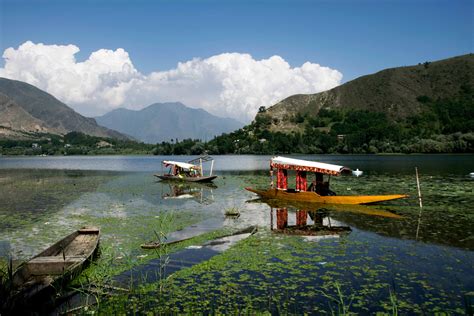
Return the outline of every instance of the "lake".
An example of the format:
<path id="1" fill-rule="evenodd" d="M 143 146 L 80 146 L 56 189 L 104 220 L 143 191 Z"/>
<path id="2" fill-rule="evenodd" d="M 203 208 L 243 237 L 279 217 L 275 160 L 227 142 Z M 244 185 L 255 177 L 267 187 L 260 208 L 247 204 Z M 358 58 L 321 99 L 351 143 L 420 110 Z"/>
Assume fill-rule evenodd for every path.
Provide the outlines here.
<path id="1" fill-rule="evenodd" d="M 262 202 L 244 187 L 267 187 L 270 181 L 268 170 L 270 156 L 248 156 L 215 156 L 214 171 L 218 176 L 213 185 L 181 184 L 157 181 L 153 174 L 161 171 L 161 160 L 186 161 L 196 157 L 144 156 L 0 157 L 0 257 L 5 260 L 11 255 L 15 261 L 25 260 L 82 225 L 97 225 L 101 227 L 101 256 L 75 283 L 83 286 L 88 283 L 118 284 L 128 283 L 132 288 L 129 292 L 101 298 L 100 305 L 92 307 L 103 313 L 160 312 L 212 313 L 265 312 L 276 314 L 328 313 L 346 310 L 359 313 L 398 312 L 402 314 L 444 312 L 461 315 L 474 300 L 474 180 L 468 174 L 474 171 L 474 155 L 320 155 L 295 157 L 342 165 L 365 171 L 361 177 L 345 176 L 331 178 L 331 188 L 339 194 L 410 194 L 409 198 L 371 206 L 318 208 Z M 207 241 L 251 225 L 259 225 L 257 233 L 222 250 L 205 246 Z M 160 251 L 146 251 L 139 247 L 144 243 L 161 237 L 169 241 L 198 235 L 189 241 Z M 424 211 L 420 215 L 414 167 L 419 169 Z M 294 228 L 302 223 L 318 229 L 309 233 Z M 225 217 L 228 210 L 238 211 L 239 217 Z"/>

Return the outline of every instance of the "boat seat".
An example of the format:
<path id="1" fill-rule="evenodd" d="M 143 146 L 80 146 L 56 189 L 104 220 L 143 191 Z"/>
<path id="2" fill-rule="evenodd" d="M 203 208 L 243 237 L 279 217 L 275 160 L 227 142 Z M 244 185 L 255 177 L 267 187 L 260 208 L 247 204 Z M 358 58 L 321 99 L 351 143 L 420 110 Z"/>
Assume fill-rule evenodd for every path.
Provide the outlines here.
<path id="1" fill-rule="evenodd" d="M 99 229 L 95 227 L 85 227 L 77 231 L 81 234 L 97 234 L 99 233 Z"/>
<path id="2" fill-rule="evenodd" d="M 28 271 L 33 275 L 63 274 L 71 265 L 82 262 L 86 259 L 81 256 L 68 256 L 64 258 L 61 256 L 47 256 L 41 257 L 34 258 L 27 263 Z"/>

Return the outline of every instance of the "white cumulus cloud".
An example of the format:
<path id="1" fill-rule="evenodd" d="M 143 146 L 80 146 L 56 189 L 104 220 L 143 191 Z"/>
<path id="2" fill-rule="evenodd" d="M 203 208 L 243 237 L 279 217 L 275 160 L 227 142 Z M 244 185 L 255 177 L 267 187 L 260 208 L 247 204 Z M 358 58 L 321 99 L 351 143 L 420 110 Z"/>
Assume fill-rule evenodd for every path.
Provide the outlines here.
<path id="1" fill-rule="evenodd" d="M 80 49 L 74 45 L 54 45 L 36 44 L 29 41 L 16 48 L 9 48 L 4 51 L 5 66 L 0 69 L 0 76 L 30 83 L 50 93 L 82 114 L 91 116 L 103 114 L 113 109 L 120 107 L 139 109 L 156 102 L 179 101 L 189 106 L 202 108 L 218 116 L 232 117 L 245 122 L 252 120 L 260 106 L 269 106 L 290 95 L 304 93 L 315 93 L 332 88 L 340 84 L 343 75 L 338 71 L 309 61 L 298 67 L 291 67 L 281 56 L 273 56 L 267 59 L 255 60 L 250 54 L 226 53 L 213 56 L 204 59 L 198 58 L 179 63 L 174 69 L 143 74 L 135 68 L 128 53 L 122 47 L 115 50 L 101 49 L 92 53 L 85 61 L 79 62 L 74 58 Z"/>

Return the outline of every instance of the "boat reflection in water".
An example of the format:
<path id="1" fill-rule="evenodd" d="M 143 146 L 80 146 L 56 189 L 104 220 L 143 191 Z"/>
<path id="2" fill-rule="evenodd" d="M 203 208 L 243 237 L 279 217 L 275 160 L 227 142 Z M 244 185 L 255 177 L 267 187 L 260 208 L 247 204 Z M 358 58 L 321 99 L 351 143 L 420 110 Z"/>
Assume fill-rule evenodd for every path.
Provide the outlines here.
<path id="1" fill-rule="evenodd" d="M 270 208 L 270 227 L 273 232 L 277 233 L 306 236 L 304 237 L 311 240 L 318 239 L 325 237 L 338 237 L 350 233 L 354 227 L 359 228 L 353 218 L 359 222 L 369 221 L 381 224 L 373 226 L 377 228 L 377 233 L 384 232 L 384 228 L 390 227 L 396 225 L 406 225 L 402 216 L 389 210 L 384 209 L 379 206 L 327 204 L 310 203 L 290 201 L 285 201 L 273 199 L 255 199 L 247 201 L 247 203 L 258 203 L 267 204 Z M 373 228 L 363 226 L 363 230 L 373 231 Z"/>
<path id="2" fill-rule="evenodd" d="M 203 204 L 210 204 L 214 202 L 213 189 L 217 189 L 217 186 L 211 183 L 190 183 L 168 182 L 166 183 L 162 183 L 162 191 L 161 195 L 163 199 L 168 200 L 187 200 L 191 199 L 198 203 Z"/>
<path id="3" fill-rule="evenodd" d="M 338 237 L 349 233 L 353 230 L 348 226 L 343 226 L 339 223 L 331 219 L 328 211 L 324 209 L 310 210 L 303 210 L 289 211 L 287 207 L 281 208 L 275 208 L 271 207 L 270 228 L 275 233 L 304 236 L 311 237 L 310 240 L 331 237 Z M 290 221 L 294 222 L 294 225 L 289 225 L 289 215 L 290 217 Z M 296 220 L 292 221 L 293 217 Z"/>

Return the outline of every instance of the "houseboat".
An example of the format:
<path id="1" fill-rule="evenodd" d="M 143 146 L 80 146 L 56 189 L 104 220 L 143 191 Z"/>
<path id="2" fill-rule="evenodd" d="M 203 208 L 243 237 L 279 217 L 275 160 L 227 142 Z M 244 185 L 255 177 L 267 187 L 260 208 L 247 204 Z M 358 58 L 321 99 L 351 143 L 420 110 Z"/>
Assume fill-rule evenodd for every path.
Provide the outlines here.
<path id="1" fill-rule="evenodd" d="M 311 202 L 323 204 L 367 204 L 398 199 L 407 197 L 407 195 L 401 194 L 379 195 L 338 195 L 329 188 L 329 181 L 331 176 L 339 176 L 345 173 L 351 173 L 351 169 L 343 166 L 277 156 L 270 159 L 270 167 L 271 183 L 269 189 L 260 189 L 246 188 L 246 190 L 257 194 L 263 198 L 268 199 L 277 199 L 293 201 Z M 288 188 L 288 171 L 296 172 L 296 188 Z M 308 186 L 308 174 L 314 173 L 314 179 Z M 276 171 L 276 187 L 274 184 L 274 174 Z M 324 182 L 325 175 L 329 178 Z"/>

